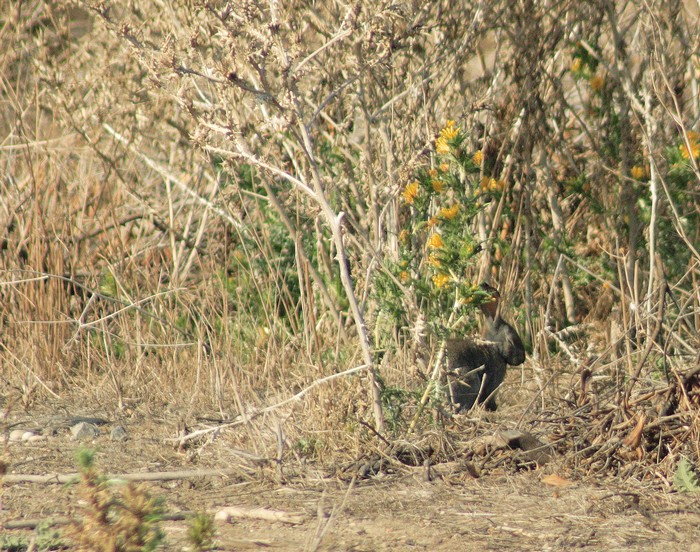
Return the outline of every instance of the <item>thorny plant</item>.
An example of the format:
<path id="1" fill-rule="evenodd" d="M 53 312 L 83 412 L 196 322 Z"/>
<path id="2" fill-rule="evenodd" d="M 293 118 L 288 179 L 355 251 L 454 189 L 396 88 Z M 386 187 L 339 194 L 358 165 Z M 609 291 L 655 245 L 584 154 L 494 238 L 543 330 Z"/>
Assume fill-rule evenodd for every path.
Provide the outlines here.
<path id="1" fill-rule="evenodd" d="M 77 492 L 86 505 L 80 509 L 80 515 L 71 528 L 70 534 L 76 542 L 79 550 L 106 552 L 142 552 L 155 550 L 165 537 L 158 524 L 163 514 L 162 500 L 151 497 L 144 487 L 131 482 L 119 489 L 109 483 L 104 475 L 100 474 L 94 466 L 94 451 L 82 449 L 78 453 L 78 461 L 80 472 L 79 480 L 76 485 Z"/>

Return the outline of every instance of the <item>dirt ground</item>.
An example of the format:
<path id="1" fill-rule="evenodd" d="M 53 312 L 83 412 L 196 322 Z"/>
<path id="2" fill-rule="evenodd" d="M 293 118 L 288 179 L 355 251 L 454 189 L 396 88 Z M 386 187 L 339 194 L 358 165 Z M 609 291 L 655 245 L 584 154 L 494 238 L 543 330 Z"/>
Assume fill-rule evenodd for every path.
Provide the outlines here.
<path id="1" fill-rule="evenodd" d="M 168 512 L 203 511 L 214 513 L 224 506 L 236 506 L 253 515 L 258 507 L 294 515 L 292 524 L 252 517 L 217 523 L 218 550 L 327 550 L 358 551 L 401 550 L 677 550 L 700 552 L 700 506 L 696 496 L 658 489 L 650 493 L 648 486 L 634 480 L 598 479 L 562 481 L 563 487 L 547 484 L 546 476 L 557 472 L 556 463 L 534 470 L 474 477 L 458 463 L 403 468 L 391 474 L 356 480 L 310 466 L 288 466 L 281 474 L 276 467 L 254 467 L 242 452 L 231 447 L 225 435 L 199 446 L 196 454 L 172 445 L 173 427 L 162 419 L 134 416 L 119 422 L 126 430 L 129 439 L 120 443 L 109 439 L 115 421 L 100 427 L 100 435 L 83 443 L 71 439 L 70 431 L 59 423 L 68 413 L 41 412 L 9 414 L 8 428 L 43 430 L 47 437 L 31 442 L 7 442 L 5 448 L 9 475 L 76 472 L 75 450 L 86 446 L 97 450 L 96 463 L 101 471 L 112 474 L 184 470 L 227 469 L 227 474 L 147 483 L 150 492 L 165 498 Z M 15 483 L 5 480 L 1 487 L 0 532 L 7 538 L 32 538 L 33 530 L 9 529 L 3 524 L 20 520 L 73 516 L 81 509 L 71 486 L 48 483 Z M 167 521 L 162 523 L 166 536 L 165 550 L 186 550 L 187 521 Z M 103 413 L 79 412 L 81 416 L 103 417 Z"/>

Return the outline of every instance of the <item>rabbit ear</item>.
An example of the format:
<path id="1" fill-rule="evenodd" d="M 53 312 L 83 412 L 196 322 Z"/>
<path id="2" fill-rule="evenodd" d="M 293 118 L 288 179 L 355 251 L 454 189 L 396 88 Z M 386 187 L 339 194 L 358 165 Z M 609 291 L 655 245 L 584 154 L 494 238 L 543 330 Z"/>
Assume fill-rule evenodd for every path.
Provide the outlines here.
<path id="1" fill-rule="evenodd" d="M 483 282 L 480 286 L 482 290 L 487 292 L 493 297 L 496 299 L 500 299 L 500 294 L 498 290 L 487 283 Z"/>
<path id="2" fill-rule="evenodd" d="M 484 314 L 492 319 L 495 319 L 498 313 L 498 310 L 500 295 L 497 289 L 484 282 L 481 285 L 482 290 L 486 291 L 491 296 L 492 300 L 481 304 L 480 307 Z"/>

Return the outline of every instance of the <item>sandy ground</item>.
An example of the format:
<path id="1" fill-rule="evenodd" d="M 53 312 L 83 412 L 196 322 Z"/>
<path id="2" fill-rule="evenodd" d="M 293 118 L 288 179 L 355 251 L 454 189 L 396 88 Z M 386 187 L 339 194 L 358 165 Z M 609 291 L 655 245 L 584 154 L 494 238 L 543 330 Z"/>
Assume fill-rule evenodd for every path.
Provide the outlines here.
<path id="1" fill-rule="evenodd" d="M 123 442 L 111 441 L 109 434 L 115 422 L 101 426 L 100 435 L 83 443 L 73 440 L 67 427 L 45 430 L 63 416 L 22 414 L 10 419 L 11 428 L 42 429 L 50 435 L 34 442 L 6 443 L 5 450 L 9 475 L 76 472 L 75 451 L 83 445 L 97 450 L 97 466 L 106 473 L 135 473 L 228 468 L 227 474 L 146 483 L 150 493 L 165 498 L 168 512 L 203 511 L 214 513 L 224 506 L 236 506 L 252 516 L 260 508 L 292 514 L 294 524 L 252 517 L 217 523 L 217 545 L 220 550 L 329 550 L 358 551 L 393 550 L 670 550 L 700 551 L 700 504 L 696 496 L 661 489 L 651 490 L 637 481 L 567 479 L 564 486 L 554 486 L 542 480 L 557 470 L 553 466 L 514 473 L 494 472 L 475 479 L 460 463 L 437 464 L 428 471 L 425 467 L 406 467 L 395 473 L 361 480 L 293 464 L 281 473 L 274 466 L 252 467 L 223 437 L 199 448 L 195 456 L 164 441 L 174 433 L 160 420 L 135 417 L 123 423 L 129 438 Z M 78 515 L 81 507 L 73 487 L 60 484 L 13 482 L 3 481 L 0 522 Z M 187 521 L 167 521 L 162 524 L 166 534 L 166 550 L 186 550 Z M 3 537 L 31 538 L 34 531 L 2 528 Z"/>

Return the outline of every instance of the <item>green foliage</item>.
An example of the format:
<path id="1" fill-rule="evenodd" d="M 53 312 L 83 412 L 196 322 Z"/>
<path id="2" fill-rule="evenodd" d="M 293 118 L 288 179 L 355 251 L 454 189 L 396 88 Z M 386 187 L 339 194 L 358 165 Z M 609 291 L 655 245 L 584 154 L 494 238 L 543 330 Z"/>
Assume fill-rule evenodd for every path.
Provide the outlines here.
<path id="1" fill-rule="evenodd" d="M 597 47 L 592 48 L 592 52 L 582 43 L 578 41 L 573 47 L 571 71 L 575 78 L 589 80 L 596 73 L 599 63 L 598 59 L 600 51 Z"/>
<path id="2" fill-rule="evenodd" d="M 116 279 L 112 271 L 103 271 L 101 275 L 99 283 L 99 287 L 100 293 L 108 297 L 115 298 L 118 296 L 118 287 Z"/>
<path id="3" fill-rule="evenodd" d="M 256 170 L 247 163 L 229 170 L 229 181 L 236 184 L 239 200 L 245 213 L 245 226 L 232 236 L 227 264 L 220 274 L 232 307 L 248 314 L 260 323 L 268 325 L 271 319 L 276 319 L 289 325 L 294 331 L 301 295 L 297 262 L 296 245 L 279 211 L 273 207 L 268 199 L 268 192 L 262 184 Z M 313 220 L 297 212 L 294 224 L 300 228 L 299 235 L 300 244 L 311 261 L 315 261 L 317 244 Z"/>
<path id="4" fill-rule="evenodd" d="M 58 530 L 52 528 L 48 522 L 37 526 L 35 537 L 33 542 L 34 546 L 33 550 L 40 552 L 56 550 L 63 550 L 68 548 L 67 544 L 62 535 Z M 0 535 L 0 551 L 5 552 L 23 552 L 29 550 L 29 542 L 27 538 L 18 536 L 4 535 Z"/>
<path id="5" fill-rule="evenodd" d="M 404 225 L 399 234 L 399 260 L 386 265 L 387 274 L 377 279 L 376 291 L 381 311 L 394 317 L 398 323 L 409 311 L 405 302 L 407 297 L 413 298 L 415 307 L 422 312 L 431 332 L 441 337 L 464 330 L 473 323 L 470 315 L 476 305 L 487 297 L 476 282 L 470 281 L 468 275 L 481 246 L 472 234 L 473 220 L 481 208 L 504 193 L 505 183 L 492 173 L 494 163 L 480 151 L 468 151 L 468 135 L 452 121 L 448 121 L 435 142 L 435 167 L 420 170 L 415 179 L 405 186 L 402 195 Z"/>
<path id="6" fill-rule="evenodd" d="M 420 400 L 420 392 L 416 391 L 410 391 L 397 387 L 383 386 L 381 393 L 382 406 L 385 414 L 385 420 L 390 430 L 394 432 L 402 430 L 403 414 L 405 404 L 414 403 Z"/>
<path id="7" fill-rule="evenodd" d="M 685 458 L 681 458 L 674 473 L 673 482 L 676 489 L 681 492 L 696 492 L 700 491 L 700 485 L 698 482 L 698 477 L 693 465 Z"/>
<path id="8" fill-rule="evenodd" d="M 314 437 L 309 438 L 305 437 L 302 437 L 295 442 L 294 447 L 297 453 L 306 458 L 311 458 L 317 455 L 318 452 L 322 445 L 320 440 Z"/>
<path id="9" fill-rule="evenodd" d="M 187 539 L 190 545 L 195 552 L 203 552 L 214 548 L 214 541 L 216 530 L 213 517 L 204 512 L 199 512 L 189 520 L 189 525 L 187 531 Z"/>

